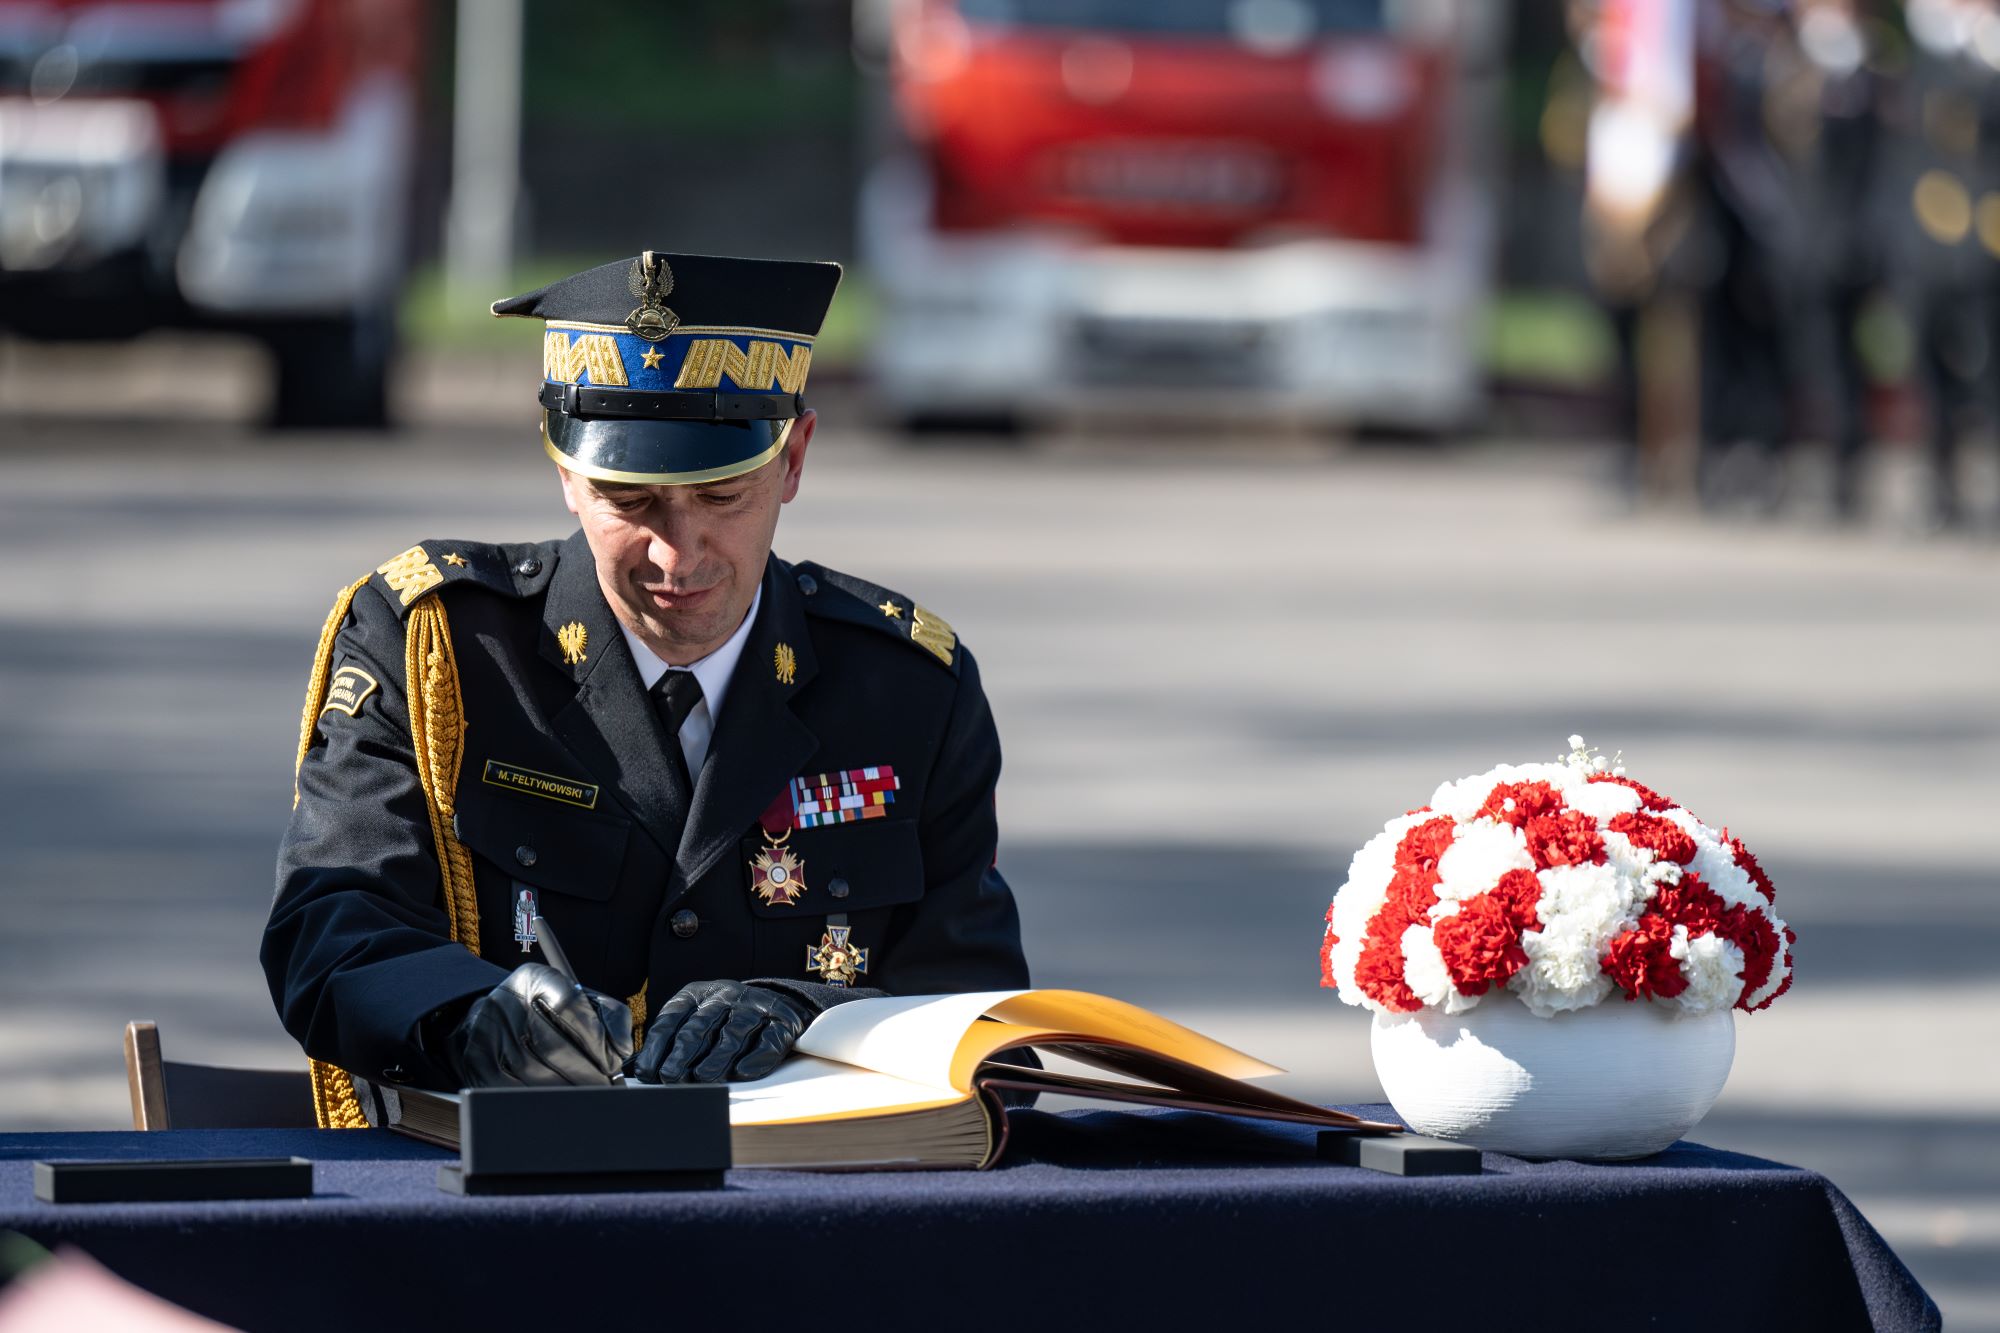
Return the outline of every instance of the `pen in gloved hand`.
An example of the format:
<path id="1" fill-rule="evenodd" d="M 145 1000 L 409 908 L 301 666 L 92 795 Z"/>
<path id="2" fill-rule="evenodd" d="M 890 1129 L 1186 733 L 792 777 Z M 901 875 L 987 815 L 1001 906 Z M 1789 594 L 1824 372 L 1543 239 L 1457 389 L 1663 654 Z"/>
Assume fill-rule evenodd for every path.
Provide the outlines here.
<path id="1" fill-rule="evenodd" d="M 537 914 L 534 924 L 537 939 L 549 964 L 573 984 L 580 986 L 578 978 L 547 919 Z M 610 1082 L 621 1084 L 624 1080 L 625 1074 L 621 1071 L 612 1075 Z"/>

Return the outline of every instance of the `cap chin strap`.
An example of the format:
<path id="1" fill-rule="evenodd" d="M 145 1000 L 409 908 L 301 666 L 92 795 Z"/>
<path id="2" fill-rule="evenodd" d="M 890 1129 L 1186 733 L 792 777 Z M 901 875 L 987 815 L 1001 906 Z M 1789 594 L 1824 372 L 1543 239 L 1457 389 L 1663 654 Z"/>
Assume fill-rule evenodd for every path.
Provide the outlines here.
<path id="1" fill-rule="evenodd" d="M 803 393 L 777 394 L 620 390 L 545 381 L 538 398 L 545 408 L 574 418 L 611 418 L 708 421 L 763 420 L 798 417 L 805 409 Z"/>

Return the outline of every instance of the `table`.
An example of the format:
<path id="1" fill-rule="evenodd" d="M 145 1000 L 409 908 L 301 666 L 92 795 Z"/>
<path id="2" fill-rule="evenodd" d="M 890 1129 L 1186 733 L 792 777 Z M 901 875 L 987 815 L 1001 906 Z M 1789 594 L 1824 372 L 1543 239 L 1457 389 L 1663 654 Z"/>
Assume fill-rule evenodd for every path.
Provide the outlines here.
<path id="1" fill-rule="evenodd" d="M 72 1243 L 143 1288 L 243 1329 L 572 1328 L 608 1321 L 700 1329 L 736 1326 L 834 1330 L 1203 1326 L 1570 1328 L 1938 1329 L 1938 1310 L 1877 1233 L 1827 1178 L 1761 1159 L 1685 1144 L 1635 1164 L 1532 1163 L 1489 1153 L 1481 1176 L 1408 1179 L 1318 1161 L 1310 1129 L 1177 1112 L 1018 1112 L 1005 1166 L 991 1172 L 817 1173 L 735 1170 L 721 1192 L 465 1199 L 436 1189 L 436 1167 L 451 1155 L 383 1131 L 193 1131 L 0 1135 L 0 1225 L 49 1244 Z M 178 1204 L 43 1205 L 31 1193 L 34 1159 L 295 1155 L 316 1161 L 316 1196 L 307 1200 Z M 1347 1108 L 1387 1120 L 1386 1106 Z"/>

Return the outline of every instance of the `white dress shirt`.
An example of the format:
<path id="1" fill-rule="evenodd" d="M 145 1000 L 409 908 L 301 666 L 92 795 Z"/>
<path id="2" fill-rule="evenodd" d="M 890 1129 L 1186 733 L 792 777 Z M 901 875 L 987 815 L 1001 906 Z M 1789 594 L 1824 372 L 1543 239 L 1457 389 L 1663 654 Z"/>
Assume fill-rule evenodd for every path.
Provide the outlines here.
<path id="1" fill-rule="evenodd" d="M 671 667 L 621 622 L 621 629 L 645 688 L 650 692 L 668 670 L 691 670 L 702 688 L 702 700 L 687 717 L 678 736 L 690 772 L 697 782 L 725 699 L 731 677 L 759 611 L 761 600 L 761 582 L 743 621 L 729 639 L 714 652 L 684 668 Z"/>

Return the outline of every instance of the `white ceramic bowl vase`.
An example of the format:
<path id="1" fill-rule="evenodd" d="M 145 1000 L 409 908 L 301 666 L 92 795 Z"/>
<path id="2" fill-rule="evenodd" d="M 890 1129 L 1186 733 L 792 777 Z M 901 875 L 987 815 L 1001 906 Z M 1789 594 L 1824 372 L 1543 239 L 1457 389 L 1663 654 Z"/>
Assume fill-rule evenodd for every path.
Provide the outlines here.
<path id="1" fill-rule="evenodd" d="M 1467 1013 L 1449 1016 L 1429 1009 L 1406 1015 L 1374 1016 L 1371 1046 L 1378 1077 L 1397 1112 L 1418 1133 L 1516 1156 L 1536 1158 L 1626 1159 L 1650 1155 L 1671 1145 L 1705 1116 L 1726 1082 L 1734 1051 L 1734 1023 L 1730 1010 L 1686 1017 L 1670 1005 L 1613 998 L 1588 1008 L 1539 1019 L 1510 994 L 1492 994 Z"/>

